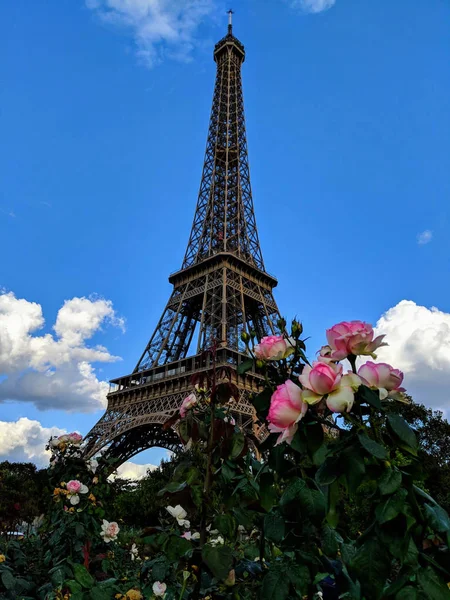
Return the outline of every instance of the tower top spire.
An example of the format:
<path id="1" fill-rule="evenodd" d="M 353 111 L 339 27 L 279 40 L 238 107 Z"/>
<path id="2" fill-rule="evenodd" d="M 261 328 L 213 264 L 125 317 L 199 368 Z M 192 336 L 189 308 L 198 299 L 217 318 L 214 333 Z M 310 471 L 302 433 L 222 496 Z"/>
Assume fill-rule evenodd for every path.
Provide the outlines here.
<path id="1" fill-rule="evenodd" d="M 231 9 L 229 9 L 228 12 L 228 34 L 232 35 L 232 16 L 234 13 L 235 12 Z"/>

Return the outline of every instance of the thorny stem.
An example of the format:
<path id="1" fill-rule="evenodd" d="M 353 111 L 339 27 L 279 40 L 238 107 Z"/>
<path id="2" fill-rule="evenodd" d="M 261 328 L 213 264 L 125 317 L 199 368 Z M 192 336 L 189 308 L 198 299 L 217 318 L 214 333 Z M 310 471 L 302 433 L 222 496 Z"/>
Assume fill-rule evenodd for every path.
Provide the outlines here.
<path id="1" fill-rule="evenodd" d="M 211 379 L 210 416 L 211 421 L 208 441 L 206 449 L 207 459 L 205 478 L 204 482 L 203 497 L 200 526 L 200 549 L 202 549 L 206 542 L 207 532 L 207 512 L 208 504 L 212 482 L 212 460 L 214 441 L 215 411 L 216 381 L 216 342 L 211 349 L 212 357 L 212 375 Z M 202 563 L 200 562 L 194 596 L 197 600 L 200 596 L 200 591 L 202 572 Z"/>

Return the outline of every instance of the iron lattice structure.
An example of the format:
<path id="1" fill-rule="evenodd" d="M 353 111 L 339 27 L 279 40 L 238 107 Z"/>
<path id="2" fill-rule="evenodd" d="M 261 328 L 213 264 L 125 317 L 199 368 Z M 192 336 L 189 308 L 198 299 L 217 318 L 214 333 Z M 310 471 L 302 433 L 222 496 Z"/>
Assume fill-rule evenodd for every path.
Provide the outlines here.
<path id="1" fill-rule="evenodd" d="M 280 314 L 272 292 L 278 281 L 266 272 L 260 247 L 254 212 L 250 180 L 241 75 L 241 67 L 245 57 L 244 45 L 233 35 L 230 22 L 227 35 L 215 45 L 214 56 L 217 70 L 204 165 L 192 229 L 181 269 L 169 277 L 173 291 L 154 332 L 132 374 L 112 380 L 106 413 L 88 434 L 86 453 L 91 456 L 102 450 L 121 461 L 127 460 L 140 451 L 153 446 L 163 447 L 174 451 L 181 447 L 175 428 L 164 426 L 175 414 L 184 398 L 192 391 L 191 376 L 211 368 L 206 350 L 214 340 L 220 341 L 215 364 L 230 367 L 232 381 L 239 387 L 239 401 L 234 404 L 233 413 L 240 426 L 262 437 L 265 431 L 256 421 L 248 396 L 261 388 L 261 376 L 253 371 L 238 376 L 237 366 L 247 358 L 240 333 L 255 331 L 258 339 L 273 333 Z"/>

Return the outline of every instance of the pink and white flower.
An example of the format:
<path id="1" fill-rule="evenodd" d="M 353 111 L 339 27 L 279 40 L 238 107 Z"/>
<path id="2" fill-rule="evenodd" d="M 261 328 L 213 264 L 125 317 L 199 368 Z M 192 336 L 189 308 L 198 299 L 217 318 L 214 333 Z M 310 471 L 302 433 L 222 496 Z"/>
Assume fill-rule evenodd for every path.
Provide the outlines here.
<path id="1" fill-rule="evenodd" d="M 72 433 L 62 435 L 57 438 L 60 444 L 60 445 L 65 444 L 80 445 L 83 439 L 83 438 L 80 434 L 76 432 L 72 432 Z"/>
<path id="2" fill-rule="evenodd" d="M 298 423 L 303 417 L 307 411 L 308 406 L 304 401 L 302 395 L 302 389 L 290 380 L 288 380 L 283 384 L 279 385 L 272 395 L 269 413 L 267 419 L 269 422 L 269 431 L 280 434 L 276 443 L 277 445 L 285 441 L 290 444 L 298 428 Z"/>
<path id="3" fill-rule="evenodd" d="M 80 503 L 80 498 L 79 494 L 87 494 L 89 490 L 88 491 L 88 487 L 77 480 L 71 480 L 67 483 L 66 488 L 68 492 L 67 497 L 72 505 L 76 505 Z"/>
<path id="4" fill-rule="evenodd" d="M 303 369 L 302 373 L 298 378 L 304 389 L 303 396 L 304 401 L 310 404 L 314 404 L 320 401 L 323 396 L 332 392 L 339 387 L 342 377 L 342 373 L 343 369 L 342 365 L 329 361 L 314 361 L 312 367 L 306 364 Z"/>
<path id="5" fill-rule="evenodd" d="M 291 339 L 287 339 L 281 335 L 264 336 L 261 340 L 260 343 L 255 346 L 254 351 L 256 357 L 261 360 L 272 361 L 280 360 L 286 358 L 294 352 L 294 344 Z"/>
<path id="6" fill-rule="evenodd" d="M 326 331 L 327 341 L 332 351 L 331 356 L 334 360 L 340 360 L 345 358 L 350 355 L 369 355 L 376 359 L 374 352 L 377 348 L 388 345 L 383 341 L 384 335 L 380 335 L 374 339 L 374 333 L 371 325 L 361 321 L 352 321 L 350 322 L 342 322 L 334 326 Z"/>
<path id="7" fill-rule="evenodd" d="M 190 541 L 191 540 L 196 540 L 200 539 L 200 533 L 196 532 L 192 533 L 189 531 L 187 531 L 181 535 L 181 537 Z"/>
<path id="8" fill-rule="evenodd" d="M 166 583 L 162 583 L 158 581 L 155 581 L 152 588 L 153 594 L 157 597 L 164 597 L 167 587 Z"/>
<path id="9" fill-rule="evenodd" d="M 402 383 L 404 375 L 400 370 L 394 368 L 388 364 L 384 363 L 375 363 L 369 360 L 358 369 L 358 374 L 361 378 L 364 384 L 373 389 L 379 389 L 380 398 L 384 399 L 390 395 L 390 392 L 405 392 L 404 388 L 400 387 Z"/>
<path id="10" fill-rule="evenodd" d="M 174 507 L 171 506 L 167 506 L 166 509 L 177 521 L 180 526 L 184 526 L 186 528 L 190 528 L 190 521 L 186 519 L 187 513 L 181 506 L 182 505 L 178 505 Z"/>
<path id="11" fill-rule="evenodd" d="M 196 405 L 198 401 L 196 395 L 192 393 L 184 399 L 181 406 L 179 411 L 182 418 L 186 416 L 188 410 L 192 408 Z"/>
<path id="12" fill-rule="evenodd" d="M 106 543 L 116 540 L 120 529 L 117 522 L 109 522 L 103 518 L 100 535 Z"/>
<path id="13" fill-rule="evenodd" d="M 76 432 L 72 432 L 72 433 L 67 434 L 67 441 L 72 444 L 75 445 L 80 445 L 83 439 L 82 435 Z"/>

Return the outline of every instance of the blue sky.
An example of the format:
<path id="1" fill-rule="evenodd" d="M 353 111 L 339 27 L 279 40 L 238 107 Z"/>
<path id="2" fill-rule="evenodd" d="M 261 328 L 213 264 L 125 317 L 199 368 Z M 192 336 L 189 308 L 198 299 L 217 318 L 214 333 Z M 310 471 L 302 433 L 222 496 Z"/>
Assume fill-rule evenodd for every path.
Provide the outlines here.
<path id="1" fill-rule="evenodd" d="M 180 267 L 192 221 L 201 172 L 215 73 L 212 46 L 226 32 L 226 3 L 214 0 L 175 1 L 160 0 L 157 13 L 154 0 L 51 0 L 44 3 L 10 0 L 0 6 L 1 148 L 0 229 L 3 249 L 0 282 L 6 297 L 0 305 L 0 457 L 42 459 L 41 447 L 50 427 L 87 432 L 100 416 L 101 382 L 131 371 L 150 337 L 171 290 L 166 276 Z M 390 346 L 381 357 L 404 369 L 406 385 L 421 402 L 444 409 L 450 404 L 450 250 L 449 237 L 450 71 L 450 4 L 443 0 L 263 0 L 241 0 L 234 3 L 234 32 L 246 46 L 243 80 L 254 203 L 266 268 L 280 280 L 275 296 L 283 314 L 303 319 L 311 357 L 324 340 L 324 329 L 343 319 L 366 319 L 387 334 Z M 156 462 L 164 453 L 155 449 L 135 458 L 135 462 Z M 82 315 L 89 324 L 82 333 L 74 321 Z M 43 389 L 51 377 L 60 383 L 53 389 Z M 81 355 L 87 365 L 80 374 Z"/>

